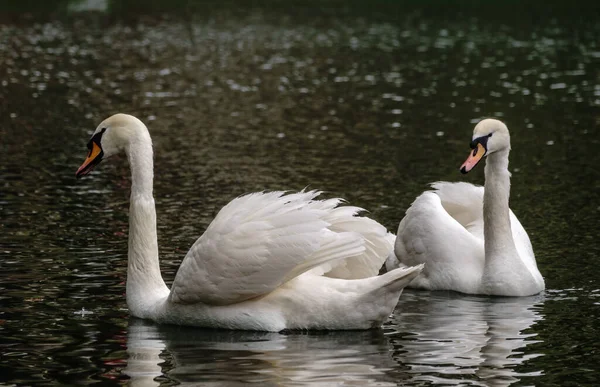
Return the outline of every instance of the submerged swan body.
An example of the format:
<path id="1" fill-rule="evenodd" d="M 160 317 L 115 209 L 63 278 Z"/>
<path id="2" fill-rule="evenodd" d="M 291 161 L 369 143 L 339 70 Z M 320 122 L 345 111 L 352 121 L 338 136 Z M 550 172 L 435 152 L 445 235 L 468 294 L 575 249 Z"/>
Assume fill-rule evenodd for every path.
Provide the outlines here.
<path id="1" fill-rule="evenodd" d="M 380 326 L 392 312 L 404 287 L 421 272 L 422 266 L 398 269 L 377 277 L 378 269 L 393 249 L 389 234 L 384 227 L 369 218 L 356 216 L 361 209 L 348 206 L 338 206 L 340 199 L 316 200 L 320 192 L 312 191 L 287 194 L 283 192 L 255 193 L 236 198 L 223 208 L 185 256 L 169 290 L 160 274 L 157 240 L 155 205 L 153 195 L 153 156 L 151 138 L 145 125 L 132 115 L 118 114 L 108 118 L 99 125 L 88 144 L 89 155 L 76 174 L 78 178 L 86 174 L 104 158 L 123 151 L 127 155 L 132 175 L 127 281 L 126 288 L 127 302 L 131 315 L 163 323 L 231 329 L 278 331 L 286 329 L 366 329 Z"/>
<path id="2" fill-rule="evenodd" d="M 510 176 L 508 169 L 508 159 L 510 148 L 510 138 L 508 129 L 501 121 L 487 118 L 476 125 L 471 146 L 474 150 L 461 168 L 461 172 L 467 173 L 486 155 L 485 188 L 462 182 L 458 183 L 439 182 L 432 185 L 435 190 L 423 192 L 413 203 L 400 223 L 394 253 L 386 262 L 387 270 L 425 263 L 423 273 L 411 283 L 410 287 L 434 290 L 450 290 L 472 294 L 507 296 L 526 296 L 536 294 L 544 290 L 545 284 L 539 271 L 528 235 L 516 217 L 509 208 Z"/>

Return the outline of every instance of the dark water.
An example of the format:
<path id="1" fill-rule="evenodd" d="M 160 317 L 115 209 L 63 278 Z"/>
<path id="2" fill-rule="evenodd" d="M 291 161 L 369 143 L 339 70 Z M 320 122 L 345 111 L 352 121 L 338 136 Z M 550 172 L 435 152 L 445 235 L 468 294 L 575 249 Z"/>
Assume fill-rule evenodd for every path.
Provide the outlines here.
<path id="1" fill-rule="evenodd" d="M 45 385 L 106 383 L 231 385 L 255 382 L 264 385 L 595 385 L 600 375 L 600 276 L 599 272 L 600 168 L 600 31 L 598 6 L 540 2 L 411 2 L 286 2 L 280 1 L 205 3 L 178 1 L 1 2 L 0 36 L 0 384 Z M 512 208 L 530 235 L 548 290 L 540 296 L 516 299 L 473 297 L 449 293 L 405 292 L 394 315 L 381 331 L 284 334 L 213 331 L 159 326 L 129 319 L 124 297 L 129 184 L 128 168 L 123 158 L 104 163 L 90 177 L 77 182 L 73 174 L 85 156 L 89 134 L 104 117 L 119 111 L 137 115 L 149 126 L 155 145 L 155 189 L 163 275 L 169 284 L 183 255 L 222 206 L 237 195 L 257 190 L 319 188 L 369 210 L 370 215 L 394 231 L 411 201 L 434 180 L 483 182 L 483 167 L 464 177 L 457 172 L 467 152 L 473 124 L 486 115 L 503 119 L 512 131 Z M 100 10 L 80 10 L 92 4 Z"/>

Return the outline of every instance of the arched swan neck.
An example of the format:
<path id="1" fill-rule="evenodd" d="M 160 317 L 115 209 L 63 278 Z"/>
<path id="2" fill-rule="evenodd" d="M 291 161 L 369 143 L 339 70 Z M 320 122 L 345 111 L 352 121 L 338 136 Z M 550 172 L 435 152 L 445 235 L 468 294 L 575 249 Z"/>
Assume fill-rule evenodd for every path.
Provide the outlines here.
<path id="1" fill-rule="evenodd" d="M 487 156 L 485 171 L 485 180 L 484 203 L 483 210 L 484 214 L 484 231 L 486 260 L 502 256 L 515 256 L 516 249 L 512 235 L 510 220 L 509 200 L 510 192 L 510 174 L 508 170 L 509 157 L 509 149 L 495 152 Z"/>
<path id="2" fill-rule="evenodd" d="M 143 135 L 141 140 L 133 141 L 129 145 L 126 151 L 131 170 L 132 183 L 131 192 L 131 197 L 138 196 L 148 198 L 153 198 L 153 153 L 152 144 L 147 129 L 144 137 Z"/>
<path id="3" fill-rule="evenodd" d="M 126 152 L 130 165 L 132 177 L 132 184 L 130 201 L 127 285 L 127 303 L 132 314 L 138 317 L 144 317 L 144 313 L 156 302 L 168 294 L 168 290 L 161 276 L 158 251 L 155 204 L 153 196 L 153 157 L 152 146 L 147 129 L 142 141 L 133 141 Z"/>

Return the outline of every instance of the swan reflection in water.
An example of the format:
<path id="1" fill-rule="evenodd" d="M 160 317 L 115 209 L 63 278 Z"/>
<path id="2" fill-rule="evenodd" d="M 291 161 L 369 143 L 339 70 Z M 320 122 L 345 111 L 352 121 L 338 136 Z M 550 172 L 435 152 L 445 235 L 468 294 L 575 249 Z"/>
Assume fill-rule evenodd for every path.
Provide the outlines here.
<path id="1" fill-rule="evenodd" d="M 382 330 L 313 332 L 309 333 L 293 332 L 288 334 L 284 333 L 214 330 L 172 326 L 163 326 L 137 319 L 130 319 L 127 338 L 127 366 L 123 372 L 132 379 L 128 382 L 134 386 L 158 385 L 162 382 L 169 381 L 189 385 L 201 383 L 218 386 L 232 386 L 258 382 L 262 386 L 282 386 L 293 384 L 345 385 L 350 384 L 363 385 L 396 386 L 398 377 L 394 375 L 397 368 L 390 342 Z"/>
<path id="2" fill-rule="evenodd" d="M 326 385 L 342 385 L 349 384 L 381 386 L 423 384 L 507 386 L 527 376 L 536 376 L 542 372 L 519 373 L 516 367 L 539 355 L 523 353 L 526 346 L 537 341 L 534 333 L 527 330 L 543 317 L 536 310 L 543 300 L 543 296 L 511 298 L 496 298 L 469 296 L 448 292 L 407 291 L 402 297 L 395 314 L 386 325 L 384 330 L 299 333 L 288 334 L 260 332 L 213 330 L 171 326 L 163 326 L 137 319 L 131 319 L 128 331 L 127 353 L 129 357 L 124 373 L 131 378 L 130 385 L 155 385 L 168 381 L 184 384 L 236 385 L 252 382 L 266 386 L 311 383 Z"/>
<path id="3" fill-rule="evenodd" d="M 394 358 L 408 368 L 413 382 L 424 384 L 464 385 L 468 379 L 468 385 L 497 386 L 507 386 L 524 378 L 526 382 L 534 382 L 529 377 L 541 375 L 541 370 L 537 372 L 519 372 L 516 367 L 541 354 L 526 353 L 525 346 L 538 342 L 536 333 L 531 328 L 544 317 L 538 313 L 544 300 L 543 295 L 528 297 L 488 297 L 468 296 L 452 292 L 436 292 L 406 291 L 401 298 L 396 310 L 403 312 L 392 317 L 386 327 L 395 329 L 397 333 L 389 335 L 395 349 Z"/>

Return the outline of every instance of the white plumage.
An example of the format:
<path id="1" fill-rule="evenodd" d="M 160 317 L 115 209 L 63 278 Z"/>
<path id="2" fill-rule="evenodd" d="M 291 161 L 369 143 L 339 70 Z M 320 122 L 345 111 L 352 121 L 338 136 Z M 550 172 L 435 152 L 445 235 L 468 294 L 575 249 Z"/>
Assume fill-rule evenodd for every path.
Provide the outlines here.
<path id="1" fill-rule="evenodd" d="M 173 302 L 190 304 L 200 302 L 218 305 L 226 305 L 239 302 L 269 293 L 288 281 L 311 269 L 324 264 L 335 267 L 337 260 L 362 255 L 365 251 L 363 238 L 359 232 L 335 232 L 330 229 L 336 227 L 324 219 L 333 209 L 337 200 L 328 201 L 334 206 L 326 206 L 327 202 L 313 200 L 320 192 L 310 191 L 286 195 L 282 192 L 254 193 L 234 199 L 221 210 L 202 236 L 194 244 L 183 261 L 173 283 L 170 298 Z"/>
<path id="2" fill-rule="evenodd" d="M 317 200 L 318 191 L 305 191 L 289 194 L 280 191 L 255 193 L 236 198 L 224 207 L 186 255 L 169 290 L 160 274 L 156 236 L 156 216 L 152 189 L 153 179 L 152 146 L 149 134 L 144 124 L 133 116 L 118 114 L 103 121 L 98 127 L 88 145 L 91 153 L 77 172 L 78 177 L 87 173 L 102 159 L 120 152 L 126 152 L 132 172 L 127 291 L 127 302 L 132 315 L 164 323 L 235 329 L 278 331 L 285 329 L 364 329 L 380 326 L 392 312 L 404 287 L 421 272 L 422 266 L 394 270 L 382 276 L 377 276 L 378 270 L 393 248 L 385 228 L 369 218 L 357 216 L 361 208 L 340 205 L 341 199 Z"/>

